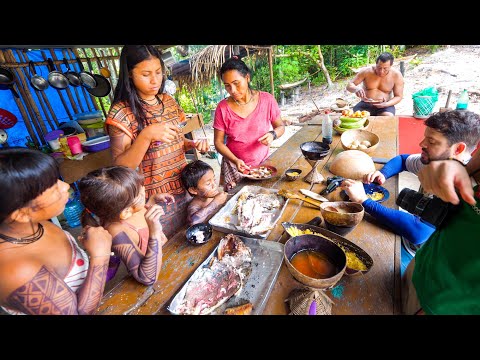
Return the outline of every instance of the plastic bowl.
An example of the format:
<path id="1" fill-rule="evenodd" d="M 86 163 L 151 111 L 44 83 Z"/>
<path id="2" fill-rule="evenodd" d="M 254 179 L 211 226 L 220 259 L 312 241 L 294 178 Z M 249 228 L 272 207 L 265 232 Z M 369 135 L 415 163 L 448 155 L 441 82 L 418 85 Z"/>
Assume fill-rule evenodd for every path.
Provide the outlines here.
<path id="1" fill-rule="evenodd" d="M 193 225 L 186 230 L 186 236 L 187 240 L 192 244 L 196 245 L 200 245 L 205 243 L 209 241 L 212 236 L 212 226 L 207 223 L 198 223 Z"/>

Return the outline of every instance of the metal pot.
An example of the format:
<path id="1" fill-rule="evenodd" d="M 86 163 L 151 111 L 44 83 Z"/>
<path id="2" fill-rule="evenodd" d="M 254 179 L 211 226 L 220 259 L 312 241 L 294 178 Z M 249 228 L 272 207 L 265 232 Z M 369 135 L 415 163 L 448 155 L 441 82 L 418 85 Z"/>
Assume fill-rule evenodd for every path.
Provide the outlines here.
<path id="1" fill-rule="evenodd" d="M 49 84 L 47 80 L 41 76 L 37 74 L 36 73 L 33 61 L 29 61 L 30 80 L 31 86 L 40 91 L 43 91 L 49 87 Z"/>
<path id="2" fill-rule="evenodd" d="M 19 96 L 15 89 L 14 90 L 13 85 L 15 82 L 15 77 L 13 73 L 8 69 L 1 67 L 0 68 L 0 90 L 10 90 L 16 98 L 19 98 Z"/>
<path id="3" fill-rule="evenodd" d="M 67 72 L 63 74 L 67 77 L 67 78 L 71 86 L 77 87 L 81 85 L 82 83 L 80 77 L 80 76 L 77 72 L 71 71 L 69 64 L 66 58 L 63 58 L 63 62 L 65 65 L 67 69 Z"/>
<path id="4" fill-rule="evenodd" d="M 50 71 L 48 75 L 48 81 L 50 85 L 56 89 L 60 89 L 59 90 L 67 88 L 69 84 L 68 78 L 61 72 L 56 70 L 55 69 L 53 62 L 51 58 L 46 59 L 48 63 L 48 67 Z"/>
<path id="5" fill-rule="evenodd" d="M 94 76 L 90 73 L 85 71 L 83 65 L 81 61 L 77 56 L 76 60 L 81 70 L 79 74 L 82 86 L 86 89 L 88 90 L 97 87 L 97 82 Z"/>

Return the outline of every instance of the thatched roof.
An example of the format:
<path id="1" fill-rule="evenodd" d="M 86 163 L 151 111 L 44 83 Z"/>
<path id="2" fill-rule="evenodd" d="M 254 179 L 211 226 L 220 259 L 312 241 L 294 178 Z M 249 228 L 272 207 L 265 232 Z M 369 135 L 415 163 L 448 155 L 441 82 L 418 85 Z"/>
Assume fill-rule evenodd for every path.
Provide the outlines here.
<path id="1" fill-rule="evenodd" d="M 177 63 L 172 66 L 172 77 L 179 82 L 180 86 L 194 87 L 203 86 L 208 86 L 212 79 L 216 77 L 223 62 L 234 54 L 238 54 L 240 58 L 251 55 L 255 53 L 259 54 L 267 51 L 269 46 L 247 45 L 209 45 L 188 59 Z"/>

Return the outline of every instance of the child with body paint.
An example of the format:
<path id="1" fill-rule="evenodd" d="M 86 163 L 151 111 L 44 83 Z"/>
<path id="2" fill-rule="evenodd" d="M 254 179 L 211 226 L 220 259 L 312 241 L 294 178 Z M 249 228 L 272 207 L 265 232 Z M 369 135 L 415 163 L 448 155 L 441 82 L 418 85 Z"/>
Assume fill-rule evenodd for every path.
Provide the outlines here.
<path id="1" fill-rule="evenodd" d="M 78 184 L 81 196 L 81 200 L 86 209 L 82 214 L 82 226 L 102 226 L 112 235 L 112 250 L 123 262 L 133 277 L 139 282 L 146 285 L 151 285 L 157 280 L 162 264 L 162 246 L 168 241 L 161 228 L 160 217 L 165 213 L 158 203 L 163 202 L 167 204 L 175 200 L 171 194 L 154 194 L 146 204 L 145 197 L 144 177 L 133 169 L 123 166 L 109 166 L 92 171 L 80 180 Z"/>
<path id="2" fill-rule="evenodd" d="M 213 169 L 210 165 L 200 160 L 196 160 L 186 165 L 182 171 L 181 176 L 182 183 L 190 195 L 194 196 L 187 209 L 187 223 L 189 226 L 206 221 L 227 201 L 227 193 L 219 190 Z"/>

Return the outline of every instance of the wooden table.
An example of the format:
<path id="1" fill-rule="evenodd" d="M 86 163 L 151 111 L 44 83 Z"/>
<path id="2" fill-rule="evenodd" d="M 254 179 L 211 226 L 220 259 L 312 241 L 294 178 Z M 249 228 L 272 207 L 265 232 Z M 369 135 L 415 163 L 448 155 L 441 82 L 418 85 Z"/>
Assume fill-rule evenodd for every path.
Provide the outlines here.
<path id="1" fill-rule="evenodd" d="M 59 159 L 60 174 L 65 182 L 71 184 L 89 173 L 89 172 L 105 166 L 109 166 L 112 165 L 111 150 L 109 148 L 98 152 L 90 153 L 81 160 L 72 160 L 65 158 Z"/>
<path id="2" fill-rule="evenodd" d="M 334 302 L 332 314 L 400 314 L 400 237 L 380 225 L 366 213 L 363 221 L 351 232 L 344 236 L 368 252 L 375 262 L 372 268 L 366 275 L 343 276 L 335 288 L 326 292 Z M 180 229 L 178 233 L 168 241 L 164 248 L 162 269 L 157 282 L 149 287 L 139 284 L 129 275 L 104 296 L 97 313 L 102 314 L 169 314 L 166 306 L 195 270 L 212 251 L 225 234 L 215 231 L 210 241 L 200 246 L 190 245 L 185 238 L 185 229 Z M 302 188 L 320 192 L 326 185 L 307 183 L 301 178 L 293 182 L 285 181 L 284 172 L 290 168 L 300 168 L 305 176 L 312 168 L 301 153 L 300 144 L 306 141 L 321 141 L 321 126 L 314 120 L 304 126 L 268 159 L 267 163 L 275 166 L 279 173 L 271 179 L 260 181 L 245 180 L 242 184 L 258 185 L 268 188 L 296 190 Z M 380 143 L 372 156 L 390 158 L 398 154 L 398 117 L 370 117 L 370 124 L 368 130 L 375 132 L 380 138 Z M 263 314 L 288 314 L 288 308 L 284 301 L 292 289 L 302 286 L 291 275 L 283 263 L 279 274 Z M 291 199 L 288 204 L 281 218 L 267 240 L 284 242 L 288 239 L 281 225 L 282 221 L 306 222 L 321 214 L 319 209 L 302 201 Z M 337 154 L 342 151 L 339 135 L 334 135 L 331 153 L 320 163 L 319 168 L 324 177 L 333 176 L 328 170 L 328 165 Z M 395 175 L 384 184 L 392 196 L 383 204 L 394 209 L 398 190 L 398 179 Z M 331 200 L 339 200 L 340 188 L 326 196 Z M 384 165 L 375 165 L 379 169 Z"/>

